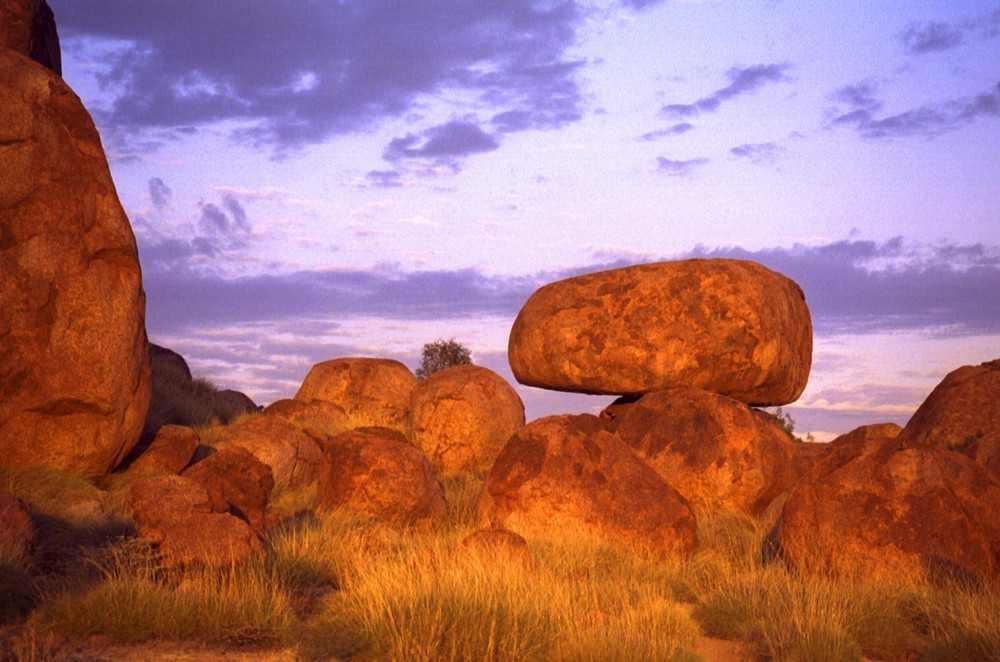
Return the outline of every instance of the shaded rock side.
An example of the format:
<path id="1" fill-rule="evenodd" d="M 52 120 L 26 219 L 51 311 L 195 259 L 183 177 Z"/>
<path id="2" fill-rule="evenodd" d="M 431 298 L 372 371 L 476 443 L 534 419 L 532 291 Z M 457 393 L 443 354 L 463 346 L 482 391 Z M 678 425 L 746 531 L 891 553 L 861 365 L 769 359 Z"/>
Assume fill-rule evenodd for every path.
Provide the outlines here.
<path id="1" fill-rule="evenodd" d="M 977 366 L 963 366 L 949 373 L 932 391 L 907 423 L 900 435 L 900 439 L 910 445 L 925 445 L 940 449 L 962 452 L 1000 447 L 1000 358 Z"/>
<path id="2" fill-rule="evenodd" d="M 985 470 L 963 455 L 927 447 L 907 447 L 898 439 L 858 438 L 840 443 L 816 461 L 810 475 L 799 480 L 788 497 L 776 526 L 776 539 L 786 558 L 797 567 L 819 567 L 850 573 L 906 568 L 917 570 L 952 568 L 984 577 L 996 572 L 1000 558 L 1000 483 Z"/>
<path id="3" fill-rule="evenodd" d="M 696 259 L 646 264 L 578 276 L 546 285 L 535 292 L 524 305 L 513 324 L 508 347 L 509 361 L 516 379 L 523 384 L 549 389 L 596 394 L 640 394 L 679 385 L 689 385 L 754 405 L 773 405 L 793 402 L 805 388 L 811 365 L 812 323 L 802 290 L 795 282 L 754 262 L 724 259 Z"/>
<path id="4" fill-rule="evenodd" d="M 304 430 L 278 417 L 263 415 L 252 415 L 220 430 L 215 442 L 216 448 L 239 447 L 247 449 L 259 460 L 272 469 L 275 485 L 295 487 L 316 481 L 326 436 L 314 431 Z"/>
<path id="5" fill-rule="evenodd" d="M 517 393 L 502 377 L 487 368 L 470 365 L 453 367 L 438 371 L 418 383 L 412 393 L 410 403 L 410 419 L 413 442 L 427 454 L 431 460 L 446 471 L 460 471 L 491 465 L 511 435 L 525 423 L 524 405 Z"/>
<path id="6" fill-rule="evenodd" d="M 150 370 L 144 321 L 145 301 L 134 235 L 118 199 L 98 134 L 79 98 L 53 73 L 11 50 L 0 49 L 0 224 L 0 390 L 0 462 L 10 465 L 39 464 L 91 473 L 107 472 L 117 465 L 138 441 L 150 399 Z"/>
<path id="7" fill-rule="evenodd" d="M 44 0 L 0 0 L 0 48 L 9 48 L 20 54 L 25 55 L 61 76 L 61 51 L 53 12 Z"/>
<path id="8" fill-rule="evenodd" d="M 386 358 L 336 358 L 317 364 L 310 370 L 294 398 L 303 401 L 320 400 L 340 406 L 352 422 L 351 427 L 389 427 L 409 436 L 409 405 L 411 393 L 418 380 L 410 369 L 398 361 Z"/>
<path id="9" fill-rule="evenodd" d="M 731 398 L 688 387 L 679 387 L 647 394 L 632 404 L 620 407 L 609 427 L 665 480 L 698 508 L 708 509 L 727 508 L 758 516 L 780 494 L 791 487 L 796 478 L 794 441 L 771 417 Z"/>
<path id="10" fill-rule="evenodd" d="M 623 441 L 605 429 L 599 418 L 589 415 L 561 415 L 535 420 L 516 432 L 502 450 L 487 478 L 477 504 L 477 511 L 481 524 L 493 528 L 505 528 L 525 536 L 571 537 L 583 533 L 616 544 L 623 544 L 653 555 L 688 554 L 697 546 L 697 528 L 694 514 L 687 500 L 633 453 Z"/>
<path id="11" fill-rule="evenodd" d="M 330 438 L 323 456 L 317 483 L 316 508 L 322 512 L 344 510 L 395 526 L 439 526 L 447 522 L 447 509 L 442 489 L 425 454 L 395 429 L 372 427 L 353 429 Z"/>

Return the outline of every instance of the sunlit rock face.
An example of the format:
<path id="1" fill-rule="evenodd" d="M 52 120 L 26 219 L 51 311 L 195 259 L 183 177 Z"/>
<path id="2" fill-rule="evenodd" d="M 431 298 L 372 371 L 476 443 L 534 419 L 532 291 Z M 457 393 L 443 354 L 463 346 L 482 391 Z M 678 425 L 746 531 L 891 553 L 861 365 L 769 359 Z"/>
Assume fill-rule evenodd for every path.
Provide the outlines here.
<path id="1" fill-rule="evenodd" d="M 516 379 L 523 384 L 556 390 L 598 394 L 640 394 L 679 385 L 688 385 L 754 405 L 774 405 L 794 402 L 805 388 L 811 366 L 812 344 L 811 318 L 801 288 L 791 279 L 751 261 L 720 259 L 697 259 L 639 265 L 584 275 L 548 284 L 535 292 L 524 305 L 513 325 L 508 346 L 509 361 Z"/>
<path id="2" fill-rule="evenodd" d="M 608 426 L 664 479 L 698 508 L 723 508 L 759 515 L 779 495 L 790 487 L 796 478 L 794 440 L 770 416 L 729 398 L 690 387 L 678 387 L 648 394 L 633 403 L 613 406 L 616 414 Z"/>
<path id="3" fill-rule="evenodd" d="M 413 442 L 425 452 L 434 463 L 446 471 L 462 471 L 491 465 L 511 435 L 525 423 L 524 405 L 516 392 L 501 376 L 485 367 L 466 365 L 439 370 L 418 383 L 411 396 L 410 415 Z"/>
<path id="4" fill-rule="evenodd" d="M 511 437 L 491 469 L 477 503 L 477 511 L 481 526 L 505 528 L 525 536 L 537 535 L 570 539 L 582 533 L 657 556 L 690 554 L 697 547 L 697 526 L 694 514 L 687 500 L 635 454 L 618 436 L 608 431 L 601 420 L 591 415 L 561 415 L 538 419 L 523 427 Z"/>
<path id="5" fill-rule="evenodd" d="M 96 127 L 77 96 L 51 71 L 10 49 L 0 49 L 0 288 L 0 463 L 7 465 L 41 464 L 93 473 L 108 472 L 123 459 L 138 441 L 150 399 L 150 370 L 144 321 L 145 301 L 135 239 L 116 193 Z"/>

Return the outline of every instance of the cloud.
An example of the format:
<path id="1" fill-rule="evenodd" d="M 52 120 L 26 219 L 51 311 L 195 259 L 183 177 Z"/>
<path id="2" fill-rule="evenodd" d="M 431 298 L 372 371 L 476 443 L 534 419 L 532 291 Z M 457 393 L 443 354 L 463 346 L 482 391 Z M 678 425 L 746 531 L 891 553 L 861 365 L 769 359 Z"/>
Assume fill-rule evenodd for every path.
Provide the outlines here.
<path id="1" fill-rule="evenodd" d="M 682 177 L 687 176 L 697 167 L 710 161 L 706 158 L 698 158 L 686 160 L 673 160 L 662 157 L 657 157 L 657 167 L 658 171 L 669 175 Z"/>
<path id="2" fill-rule="evenodd" d="M 874 115 L 883 105 L 874 96 L 875 88 L 867 83 L 838 89 L 830 98 L 848 105 L 848 109 L 835 111 L 832 126 L 853 126 L 862 137 L 875 139 L 918 136 L 930 137 L 961 128 L 983 117 L 1000 117 L 1000 82 L 992 89 L 978 95 L 951 100 L 943 103 L 927 105 L 877 119 Z"/>
<path id="3" fill-rule="evenodd" d="M 400 173 L 395 171 L 385 171 L 376 170 L 366 173 L 366 179 L 374 186 L 384 188 L 395 188 L 402 187 L 403 185 Z"/>
<path id="4" fill-rule="evenodd" d="M 730 153 L 739 158 L 745 158 L 756 164 L 773 162 L 777 159 L 779 154 L 784 151 L 784 148 L 771 142 L 756 144 L 744 144 L 730 149 Z"/>
<path id="5" fill-rule="evenodd" d="M 963 43 L 963 34 L 960 29 L 948 23 L 936 22 L 923 23 L 913 23 L 899 37 L 905 49 L 911 53 L 920 54 L 951 49 Z"/>
<path id="6" fill-rule="evenodd" d="M 203 231 L 212 235 L 225 236 L 230 236 L 249 233 L 251 229 L 244 209 L 237 199 L 232 194 L 225 194 L 222 199 L 222 203 L 228 213 L 214 203 L 207 203 L 202 200 L 199 204 L 201 214 L 198 224 Z"/>
<path id="7" fill-rule="evenodd" d="M 754 91 L 768 83 L 788 80 L 784 73 L 791 67 L 787 62 L 779 64 L 760 64 L 744 68 L 734 67 L 726 72 L 726 76 L 730 80 L 730 84 L 690 104 L 669 104 L 661 108 L 661 114 L 669 118 L 683 118 L 695 116 L 703 112 L 715 112 L 722 103 L 740 95 Z"/>
<path id="8" fill-rule="evenodd" d="M 665 129 L 646 133 L 638 137 L 636 141 L 645 142 L 653 141 L 663 137 L 674 135 L 679 135 L 688 132 L 695 127 L 691 124 L 686 122 L 682 122 Z"/>
<path id="9" fill-rule="evenodd" d="M 495 137 L 488 134 L 471 121 L 455 120 L 429 129 L 420 135 L 410 134 L 392 140 L 384 154 L 384 158 L 391 162 L 407 159 L 425 160 L 434 163 L 454 166 L 458 159 L 473 154 L 493 151 L 499 148 L 499 143 Z"/>
<path id="10" fill-rule="evenodd" d="M 187 130 L 225 121 L 238 128 L 233 137 L 271 147 L 278 153 L 358 131 L 421 109 L 417 104 L 442 93 L 497 109 L 495 120 L 505 131 L 557 127 L 581 118 L 581 94 L 574 76 L 582 63 L 566 56 L 582 16 L 576 4 L 567 0 L 543 3 L 527 0 L 498 3 L 457 3 L 441 0 L 405 4 L 389 0 L 346 0 L 339 2 L 276 2 L 261 0 L 173 3 L 149 3 L 126 0 L 54 0 L 65 48 L 87 49 L 97 44 L 117 44 L 100 76 L 109 100 L 100 116 L 102 129 L 135 136 L 134 146 L 152 149 L 163 137 L 142 146 L 140 140 L 158 132 Z"/>
<path id="11" fill-rule="evenodd" d="M 163 181 L 161 178 L 156 177 L 148 180 L 148 189 L 150 198 L 155 208 L 162 211 L 169 206 L 172 191 Z"/>

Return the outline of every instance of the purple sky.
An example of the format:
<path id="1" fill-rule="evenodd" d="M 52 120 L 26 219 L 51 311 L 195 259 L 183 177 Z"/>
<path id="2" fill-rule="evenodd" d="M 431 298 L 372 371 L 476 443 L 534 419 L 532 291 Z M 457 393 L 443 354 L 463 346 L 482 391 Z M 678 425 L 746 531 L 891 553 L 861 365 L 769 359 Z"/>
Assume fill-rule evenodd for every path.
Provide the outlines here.
<path id="1" fill-rule="evenodd" d="M 118 191 L 137 233 L 148 301 L 150 339 L 184 353 L 196 372 L 265 403 L 293 394 L 313 363 L 343 355 L 393 356 L 416 368 L 423 343 L 451 336 L 471 347 L 475 360 L 512 379 L 506 363 L 506 337 L 520 305 L 535 288 L 553 279 L 611 266 L 696 255 L 753 258 L 794 278 L 806 292 L 816 331 L 810 387 L 790 410 L 802 430 L 824 438 L 864 423 L 905 420 L 948 370 L 1000 357 L 1000 3 L 966 2 L 586 1 L 346 0 L 340 2 L 51 0 L 62 40 L 65 79 L 82 97 L 101 131 Z M 530 416 L 598 409 L 609 400 L 519 388 Z"/>

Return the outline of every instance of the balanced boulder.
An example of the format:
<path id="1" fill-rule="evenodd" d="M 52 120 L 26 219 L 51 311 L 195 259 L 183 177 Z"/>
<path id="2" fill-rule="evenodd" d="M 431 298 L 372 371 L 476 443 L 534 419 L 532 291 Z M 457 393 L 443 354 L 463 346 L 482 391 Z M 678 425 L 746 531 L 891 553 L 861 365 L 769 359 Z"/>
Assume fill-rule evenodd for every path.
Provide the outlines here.
<path id="1" fill-rule="evenodd" d="M 77 95 L 53 72 L 5 47 L 0 52 L 0 221 L 0 463 L 8 465 L 38 464 L 92 473 L 106 473 L 122 461 L 138 441 L 150 399 L 150 368 L 144 319 L 145 301 L 134 235 L 117 196 L 97 129 Z"/>
<path id="2" fill-rule="evenodd" d="M 687 500 L 633 453 L 621 439 L 606 430 L 600 419 L 590 415 L 562 415 L 537 419 L 516 432 L 504 447 L 488 475 L 477 504 L 480 524 L 494 528 L 505 528 L 525 536 L 532 535 L 566 538 L 582 533 L 616 544 L 623 544 L 656 556 L 691 553 L 698 543 L 695 517 Z"/>
<path id="3" fill-rule="evenodd" d="M 411 443 L 399 431 L 388 428 L 373 427 L 353 429 L 330 438 L 323 455 L 317 485 L 316 507 L 322 512 L 342 510 L 394 526 L 439 526 L 447 520 L 447 509 L 441 486 L 437 481 L 430 463 L 422 451 Z"/>
<path id="4" fill-rule="evenodd" d="M 389 427 L 409 436 L 409 405 L 411 393 L 417 382 L 414 372 L 396 360 L 375 358 L 341 358 L 323 362 L 314 366 L 307 375 L 294 398 L 303 401 L 319 400 L 335 404 L 342 408 L 352 422 L 351 427 L 364 427 L 368 426 Z"/>
<path id="5" fill-rule="evenodd" d="M 640 394 L 673 386 L 689 385 L 754 405 L 775 405 L 795 401 L 805 388 L 811 365 L 812 341 L 811 319 L 801 288 L 791 279 L 751 261 L 724 259 L 694 259 L 681 261 L 644 264 L 574 277 L 543 286 L 528 299 L 515 320 L 509 339 L 508 356 L 515 378 L 523 384 L 556 390 L 598 394 Z"/>
<path id="6" fill-rule="evenodd" d="M 410 418 L 413 442 L 427 454 L 431 460 L 446 471 L 459 471 L 491 465 L 510 436 L 525 423 L 524 406 L 516 391 L 501 377 L 491 370 L 480 366 L 466 365 L 439 370 L 417 384 L 412 393 L 410 404 Z"/>
<path id="7" fill-rule="evenodd" d="M 761 514 L 771 501 L 791 486 L 796 477 L 794 466 L 795 451 L 793 439 L 770 416 L 729 398 L 690 387 L 677 387 L 647 394 L 632 404 L 620 407 L 609 427 L 664 479 L 697 507 L 706 509 L 727 508 L 755 515 Z"/>

